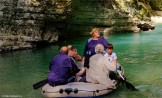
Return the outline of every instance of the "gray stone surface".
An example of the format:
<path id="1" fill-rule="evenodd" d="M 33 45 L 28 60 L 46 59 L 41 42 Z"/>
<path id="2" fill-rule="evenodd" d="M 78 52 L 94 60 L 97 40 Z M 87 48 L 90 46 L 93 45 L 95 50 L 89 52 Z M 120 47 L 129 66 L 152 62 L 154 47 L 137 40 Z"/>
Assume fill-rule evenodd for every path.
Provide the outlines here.
<path id="1" fill-rule="evenodd" d="M 48 43 L 54 43 L 58 41 L 58 34 L 60 33 L 56 26 L 52 24 L 55 24 L 55 19 L 57 23 L 58 16 L 60 20 L 59 21 L 63 19 L 64 21 L 66 18 L 66 14 L 64 14 L 62 13 L 64 9 L 57 9 L 57 7 L 61 5 L 61 3 L 64 3 L 64 0 L 63 2 L 59 0 L 55 0 L 55 2 L 51 0 L 25 0 L 0 0 L 0 52 L 6 51 L 23 49 L 35 47 L 37 44 L 37 42 L 45 41 Z M 54 7 L 56 8 L 55 10 L 53 10 L 53 6 L 57 4 L 60 4 Z M 65 16 L 64 19 L 60 17 Z M 60 13 L 62 14 L 64 15 L 60 15 Z M 66 0 L 65 0 L 65 4 L 66 2 Z M 53 19 L 52 21 L 50 20 Z"/>

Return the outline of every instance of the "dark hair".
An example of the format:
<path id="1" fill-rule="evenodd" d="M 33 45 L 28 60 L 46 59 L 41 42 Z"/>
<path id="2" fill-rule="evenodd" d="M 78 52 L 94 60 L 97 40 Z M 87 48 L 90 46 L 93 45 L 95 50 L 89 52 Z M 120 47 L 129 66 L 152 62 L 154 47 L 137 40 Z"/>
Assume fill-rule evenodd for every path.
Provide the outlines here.
<path id="1" fill-rule="evenodd" d="M 68 47 L 68 50 L 71 50 L 76 49 L 71 45 L 66 46 Z"/>
<path id="2" fill-rule="evenodd" d="M 113 49 L 113 45 L 111 44 L 107 44 L 109 45 L 105 48 L 109 49 Z"/>

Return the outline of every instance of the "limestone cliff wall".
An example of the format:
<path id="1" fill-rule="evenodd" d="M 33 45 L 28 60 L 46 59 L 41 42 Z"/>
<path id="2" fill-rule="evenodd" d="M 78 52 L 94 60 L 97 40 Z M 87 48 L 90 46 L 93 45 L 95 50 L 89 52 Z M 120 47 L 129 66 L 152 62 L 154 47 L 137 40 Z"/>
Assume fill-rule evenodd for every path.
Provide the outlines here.
<path id="1" fill-rule="evenodd" d="M 133 9 L 129 8 L 127 4 L 128 4 L 128 2 L 124 0 L 73 0 L 72 3 L 72 9 L 73 7 L 71 18 L 69 22 L 68 27 L 69 31 L 73 34 L 78 33 L 76 34 L 84 35 L 88 35 L 88 32 L 94 27 L 100 27 L 102 31 L 107 31 L 109 28 L 109 31 L 114 33 L 126 31 L 127 32 L 131 32 L 136 31 L 139 29 L 135 26 L 138 22 L 138 18 L 134 18 L 133 15 Z M 131 13 L 127 11 L 131 10 Z"/>
<path id="2" fill-rule="evenodd" d="M 70 11 L 70 4 L 71 4 L 69 0 L 63 0 L 65 1 L 59 0 L 0 0 L 0 51 L 10 50 L 14 50 L 27 48 L 31 48 L 36 46 L 36 44 L 42 41 L 46 41 L 48 43 L 53 43 L 57 42 L 60 31 L 65 24 L 66 20 L 66 16 L 68 15 L 68 11 Z"/>
<path id="3" fill-rule="evenodd" d="M 69 27 L 69 31 L 73 34 L 78 33 L 76 34 L 87 35 L 89 31 L 90 33 L 91 28 L 96 27 L 100 27 L 101 29 L 101 31 L 108 33 L 127 32 L 139 32 L 139 28 L 137 28 L 137 25 L 144 21 L 145 22 L 150 23 L 151 21 L 150 17 L 157 14 L 153 11 L 152 6 L 154 6 L 153 8 L 158 8 L 156 7 L 157 5 L 159 9 L 160 0 L 155 0 L 151 1 L 147 0 L 73 0 L 72 3 L 73 12 L 72 10 L 72 16 L 70 20 L 68 25 Z M 157 2 L 159 2 L 158 6 L 157 4 Z"/>
<path id="4" fill-rule="evenodd" d="M 7 50 L 13 50 L 30 48 L 35 47 L 38 43 L 42 41 L 48 43 L 54 43 L 58 41 L 58 37 L 65 38 L 69 38 L 69 34 L 71 36 L 88 35 L 88 32 L 94 27 L 99 27 L 104 34 L 110 33 L 125 32 L 138 32 L 139 28 L 136 27 L 141 21 L 145 21 L 149 22 L 151 21 L 150 17 L 157 14 L 152 10 L 154 9 L 158 10 L 162 9 L 162 0 L 0 0 L 0 51 Z"/>

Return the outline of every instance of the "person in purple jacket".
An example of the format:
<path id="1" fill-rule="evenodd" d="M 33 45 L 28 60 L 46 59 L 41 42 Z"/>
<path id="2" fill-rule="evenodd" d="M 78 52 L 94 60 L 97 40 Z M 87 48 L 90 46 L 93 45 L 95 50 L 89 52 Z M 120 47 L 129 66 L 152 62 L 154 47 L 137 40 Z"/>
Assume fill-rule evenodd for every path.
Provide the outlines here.
<path id="1" fill-rule="evenodd" d="M 95 46 L 98 44 L 102 44 L 106 50 L 107 44 L 108 46 L 108 42 L 104 37 L 100 37 L 100 35 L 99 28 L 93 28 L 91 32 L 89 34 L 93 37 L 91 38 L 90 38 L 86 41 L 83 55 L 84 57 L 84 67 L 90 68 L 89 67 L 89 58 L 93 55 L 95 54 Z"/>
<path id="2" fill-rule="evenodd" d="M 69 50 L 68 47 L 64 46 L 60 49 L 60 53 L 53 58 L 50 64 L 49 71 L 50 69 L 50 72 L 48 76 L 48 84 L 52 86 L 62 85 L 66 84 L 70 82 L 74 82 L 76 76 L 81 76 L 83 74 L 80 70 L 80 69 L 77 68 L 77 66 L 73 60 L 68 54 Z"/>
<path id="3" fill-rule="evenodd" d="M 66 83 L 70 82 L 67 80 L 72 77 L 68 74 L 66 73 L 69 73 L 71 67 L 70 58 L 67 54 L 68 52 L 68 48 L 65 46 L 64 46 L 60 49 L 60 53 L 53 58 L 50 64 L 50 72 L 48 76 L 48 81 L 49 85 L 53 86 L 66 84 Z"/>

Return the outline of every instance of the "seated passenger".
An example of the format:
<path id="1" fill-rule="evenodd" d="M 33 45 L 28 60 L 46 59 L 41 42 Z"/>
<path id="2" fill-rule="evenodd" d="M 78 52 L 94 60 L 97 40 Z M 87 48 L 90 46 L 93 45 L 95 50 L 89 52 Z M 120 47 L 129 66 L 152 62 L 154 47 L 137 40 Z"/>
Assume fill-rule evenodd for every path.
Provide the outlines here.
<path id="1" fill-rule="evenodd" d="M 108 76 L 109 76 L 110 71 L 116 71 L 116 67 L 108 61 L 106 57 L 103 56 L 104 46 L 101 44 L 97 44 L 95 48 L 95 50 L 96 54 L 91 57 L 90 58 L 89 69 L 87 69 L 86 74 L 86 80 L 87 82 L 98 83 L 103 85 L 107 87 L 108 88 L 115 88 L 115 84 L 114 83 L 115 81 L 110 79 Z"/>
<path id="2" fill-rule="evenodd" d="M 73 64 L 73 62 L 71 58 L 71 57 L 68 56 L 68 48 L 65 46 L 64 46 L 60 49 L 60 53 L 53 58 L 50 64 L 50 72 L 48 76 L 48 81 L 49 85 L 54 86 L 68 84 L 66 83 L 73 82 L 75 80 L 75 76 L 79 74 L 80 76 L 79 72 L 80 74 L 80 70 L 76 69 L 76 68 Z"/>
<path id="3" fill-rule="evenodd" d="M 60 53 L 53 58 L 50 64 L 50 72 L 48 76 L 48 81 L 49 85 L 53 86 L 66 84 L 66 83 L 70 82 L 69 80 L 72 76 L 69 74 L 71 66 L 70 59 L 71 58 L 67 55 L 68 51 L 68 48 L 65 46 L 64 46 L 60 49 Z"/>
<path id="4" fill-rule="evenodd" d="M 113 66 L 114 65 L 117 67 L 115 68 L 121 70 L 121 67 L 117 61 L 117 56 L 115 52 L 113 52 L 113 45 L 112 44 L 108 44 L 108 46 L 106 48 L 107 53 L 103 56 L 107 57 L 107 60 L 111 62 L 112 64 L 113 62 Z M 119 77 L 117 72 L 115 72 L 115 73 L 111 71 L 110 74 L 110 76 L 108 76 L 112 79 L 116 79 L 119 80 L 120 79 L 120 75 Z"/>
<path id="5" fill-rule="evenodd" d="M 107 53 L 103 56 L 107 57 L 108 61 L 112 62 L 112 64 L 113 62 L 116 67 L 117 63 L 117 56 L 115 52 L 113 52 L 113 45 L 112 44 L 108 44 L 108 46 L 106 48 Z"/>
<path id="6" fill-rule="evenodd" d="M 84 67 L 79 66 L 78 65 L 76 61 L 74 60 L 81 61 L 82 61 L 82 59 L 80 55 L 79 56 L 76 50 L 72 45 L 68 45 L 67 48 L 68 46 L 68 56 L 72 57 L 71 58 L 71 62 L 72 66 L 73 69 L 72 69 L 75 74 L 76 72 L 76 80 L 79 81 L 80 79 L 80 78 L 84 77 L 86 72 L 86 68 Z M 80 67 L 82 68 L 80 69 L 79 67 Z M 82 66 L 83 66 L 83 65 L 82 64 Z"/>
<path id="7" fill-rule="evenodd" d="M 77 53 L 77 50 L 71 45 L 69 45 L 67 46 L 69 51 L 68 50 L 68 54 L 70 57 L 74 57 L 72 58 L 80 62 L 83 60 L 81 56 Z"/>

